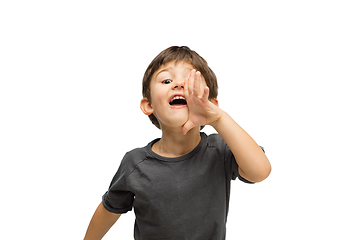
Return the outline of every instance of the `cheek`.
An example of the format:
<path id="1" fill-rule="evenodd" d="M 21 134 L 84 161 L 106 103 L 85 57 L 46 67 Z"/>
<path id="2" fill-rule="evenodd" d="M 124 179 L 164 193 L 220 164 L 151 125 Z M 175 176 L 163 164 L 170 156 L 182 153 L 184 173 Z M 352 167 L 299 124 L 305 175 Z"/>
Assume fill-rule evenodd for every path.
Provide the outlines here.
<path id="1" fill-rule="evenodd" d="M 160 120 L 163 117 L 164 113 L 165 110 L 167 106 L 166 105 L 166 101 L 164 101 L 162 97 L 158 95 L 152 95 L 152 99 L 151 101 L 152 107 L 154 111 L 154 115 Z"/>
<path id="2" fill-rule="evenodd" d="M 164 101 L 164 100 L 163 96 L 155 91 L 151 93 L 152 95 L 151 94 L 152 98 L 152 101 L 153 105 L 158 105 L 163 103 Z"/>

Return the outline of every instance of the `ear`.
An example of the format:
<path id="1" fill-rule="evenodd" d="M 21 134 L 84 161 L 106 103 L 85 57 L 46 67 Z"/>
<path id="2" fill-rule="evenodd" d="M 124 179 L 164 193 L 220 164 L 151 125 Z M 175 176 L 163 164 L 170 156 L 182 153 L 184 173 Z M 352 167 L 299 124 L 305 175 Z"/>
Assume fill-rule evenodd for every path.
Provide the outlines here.
<path id="1" fill-rule="evenodd" d="M 218 107 L 219 107 L 219 104 L 217 99 L 216 98 L 212 98 L 211 100 L 210 98 L 210 102 L 211 102 Z"/>
<path id="2" fill-rule="evenodd" d="M 154 111 L 154 110 L 150 102 L 147 98 L 144 98 L 141 100 L 140 107 L 142 111 L 145 115 L 151 115 Z"/>

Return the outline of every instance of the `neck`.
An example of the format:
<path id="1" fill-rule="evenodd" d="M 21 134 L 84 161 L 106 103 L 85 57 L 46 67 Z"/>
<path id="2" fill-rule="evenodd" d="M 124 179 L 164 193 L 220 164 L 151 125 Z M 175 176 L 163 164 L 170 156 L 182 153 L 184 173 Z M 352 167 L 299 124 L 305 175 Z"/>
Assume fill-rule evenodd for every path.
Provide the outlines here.
<path id="1" fill-rule="evenodd" d="M 183 135 L 181 131 L 177 131 L 162 129 L 162 138 L 157 142 L 153 145 L 152 150 L 156 153 L 162 156 L 171 158 L 178 157 L 182 156 L 192 151 L 199 143 L 201 139 L 200 133 L 198 128 L 194 128 L 189 131 L 186 135 Z"/>

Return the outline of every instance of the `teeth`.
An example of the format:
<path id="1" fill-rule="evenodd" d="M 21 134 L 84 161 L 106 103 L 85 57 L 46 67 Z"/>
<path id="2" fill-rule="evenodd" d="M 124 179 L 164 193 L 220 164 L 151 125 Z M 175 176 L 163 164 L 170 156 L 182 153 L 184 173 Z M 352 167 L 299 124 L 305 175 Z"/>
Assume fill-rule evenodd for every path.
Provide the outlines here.
<path id="1" fill-rule="evenodd" d="M 173 97 L 171 101 L 173 101 L 177 99 L 181 99 L 185 100 L 185 97 L 181 96 L 176 96 L 174 97 Z"/>

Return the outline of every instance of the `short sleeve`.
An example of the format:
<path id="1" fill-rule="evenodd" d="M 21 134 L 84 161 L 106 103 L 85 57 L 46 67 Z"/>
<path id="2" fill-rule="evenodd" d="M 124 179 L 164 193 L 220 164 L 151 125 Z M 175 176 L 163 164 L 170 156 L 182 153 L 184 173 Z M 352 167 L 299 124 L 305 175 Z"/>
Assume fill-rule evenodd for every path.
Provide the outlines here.
<path id="1" fill-rule="evenodd" d="M 226 144 L 225 151 L 225 164 L 227 169 L 230 174 L 231 180 L 235 180 L 237 178 L 243 182 L 252 184 L 253 182 L 250 181 L 240 176 L 238 169 L 238 165 L 233 154 L 232 153 L 229 147 Z"/>
<path id="2" fill-rule="evenodd" d="M 233 154 L 228 146 L 226 144 L 225 149 L 225 162 L 227 166 L 226 166 L 230 173 L 231 180 L 235 180 L 237 178 L 245 183 L 253 184 L 255 182 L 252 182 L 246 179 L 240 175 L 238 169 L 238 165 Z M 261 151 L 265 152 L 263 147 L 262 146 L 258 146 L 263 150 Z"/>
<path id="3" fill-rule="evenodd" d="M 110 212 L 120 214 L 125 213 L 132 210 L 133 203 L 134 199 L 134 195 L 129 189 L 126 183 L 126 179 L 128 175 L 129 170 L 126 163 L 126 154 L 122 161 L 118 170 L 112 180 L 108 190 L 102 197 L 102 202 L 105 209 Z"/>
<path id="4" fill-rule="evenodd" d="M 252 182 L 240 176 L 238 170 L 238 165 L 233 154 L 230 149 L 226 143 L 219 134 L 211 134 L 208 138 L 208 144 L 210 147 L 214 147 L 218 150 L 222 157 L 224 161 L 225 173 L 227 182 L 228 181 L 234 180 L 237 178 L 246 183 L 252 183 Z"/>

